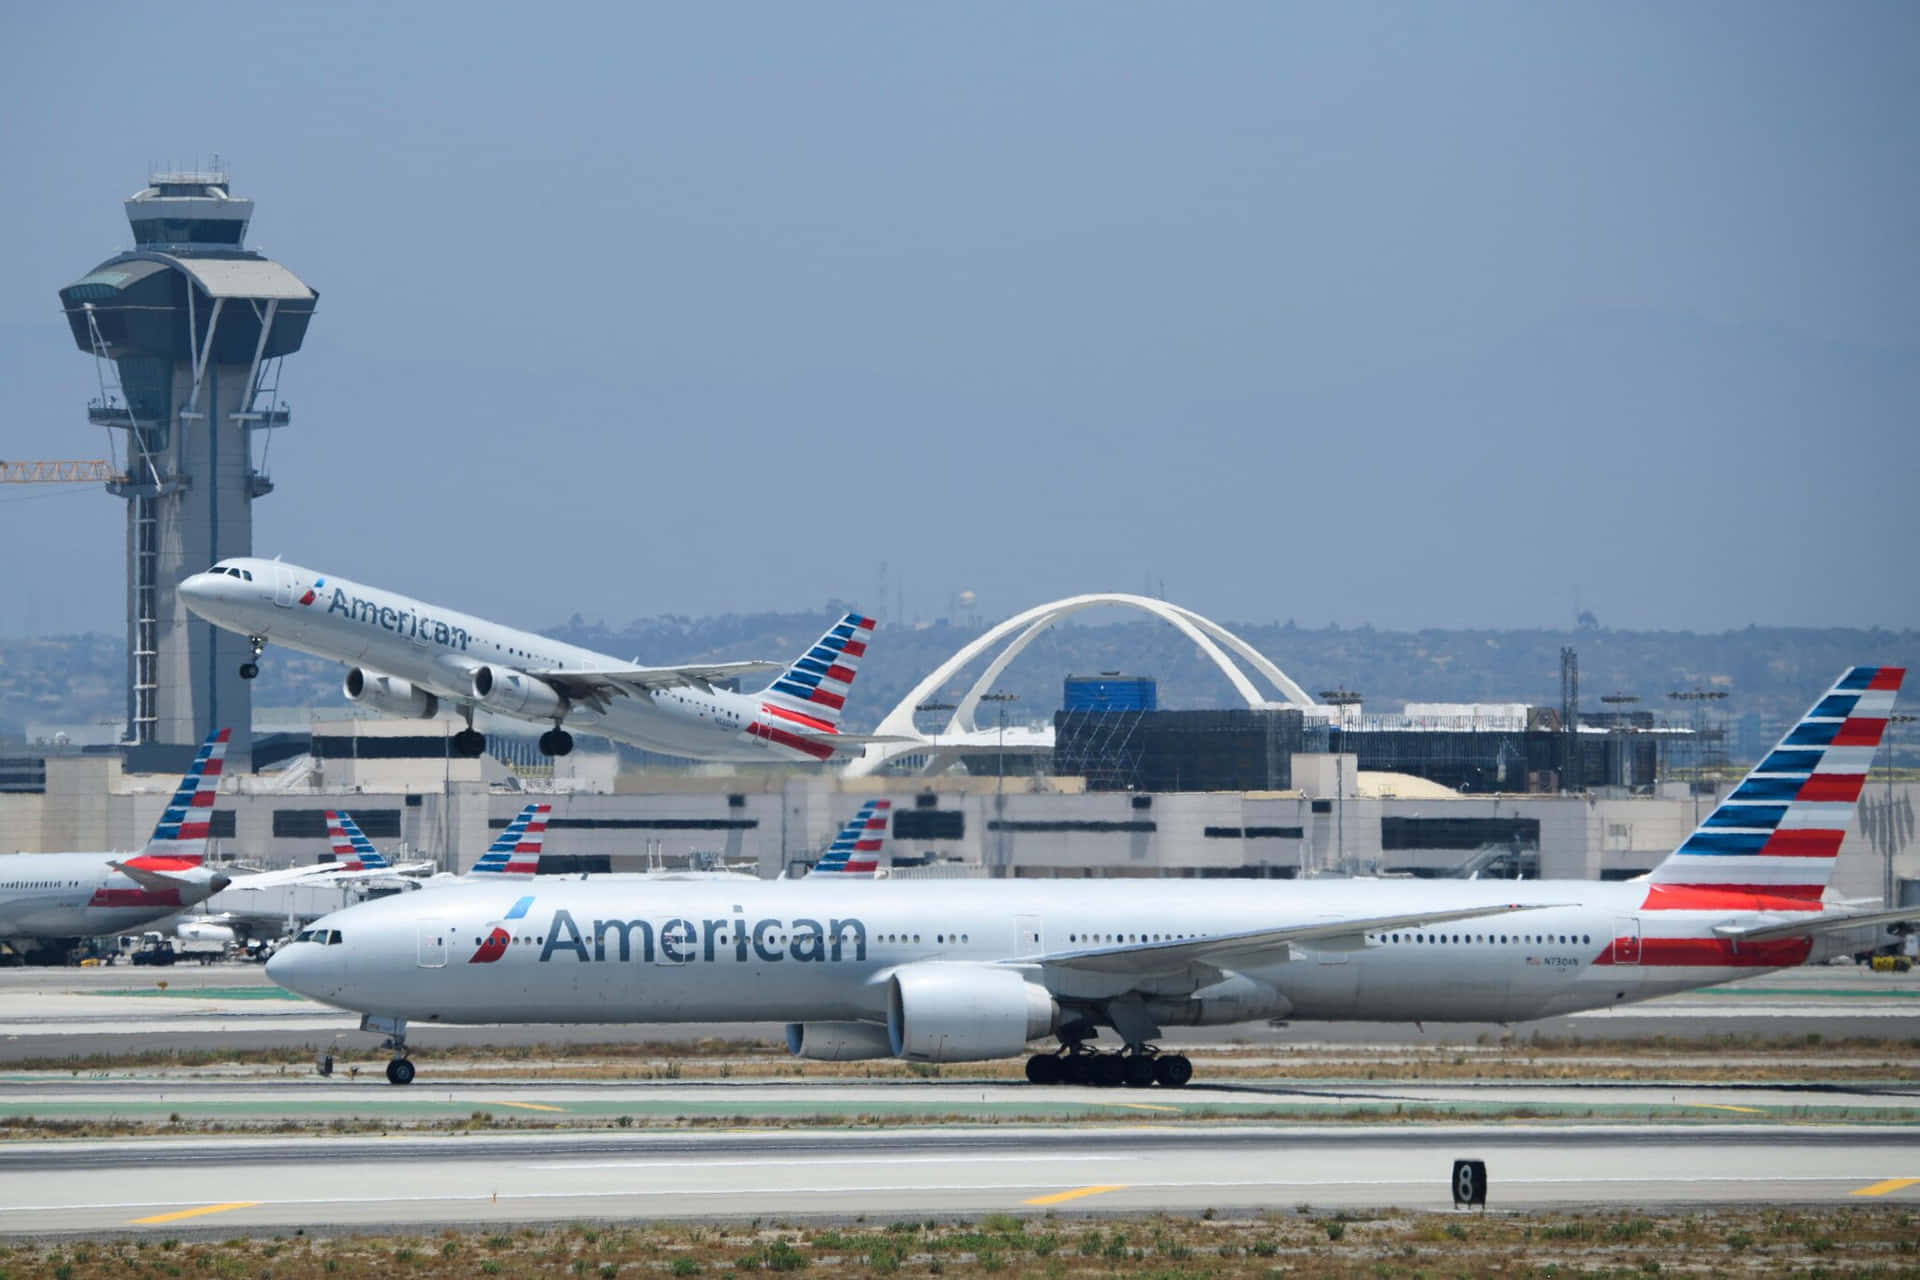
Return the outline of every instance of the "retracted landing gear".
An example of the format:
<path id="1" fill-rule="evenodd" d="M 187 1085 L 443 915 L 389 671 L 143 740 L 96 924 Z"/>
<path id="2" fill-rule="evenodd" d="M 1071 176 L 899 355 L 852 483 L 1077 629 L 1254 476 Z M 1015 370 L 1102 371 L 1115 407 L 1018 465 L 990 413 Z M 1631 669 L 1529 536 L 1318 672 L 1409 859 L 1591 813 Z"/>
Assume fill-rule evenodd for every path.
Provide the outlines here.
<path id="1" fill-rule="evenodd" d="M 414 1081 L 415 1067 L 407 1056 L 406 1037 L 406 1023 L 405 1019 L 368 1014 L 362 1017 L 361 1030 L 383 1034 L 385 1038 L 380 1046 L 395 1054 L 386 1069 L 387 1080 L 394 1085 L 408 1085 Z"/>
<path id="2" fill-rule="evenodd" d="M 248 638 L 251 654 L 250 659 L 239 666 L 239 675 L 246 680 L 254 680 L 259 674 L 258 661 L 266 644 L 265 637 L 251 634 Z"/>
<path id="3" fill-rule="evenodd" d="M 557 726 L 543 733 L 538 740 L 539 749 L 543 754 L 554 757 L 564 757 L 572 751 L 574 745 L 572 734 Z"/>

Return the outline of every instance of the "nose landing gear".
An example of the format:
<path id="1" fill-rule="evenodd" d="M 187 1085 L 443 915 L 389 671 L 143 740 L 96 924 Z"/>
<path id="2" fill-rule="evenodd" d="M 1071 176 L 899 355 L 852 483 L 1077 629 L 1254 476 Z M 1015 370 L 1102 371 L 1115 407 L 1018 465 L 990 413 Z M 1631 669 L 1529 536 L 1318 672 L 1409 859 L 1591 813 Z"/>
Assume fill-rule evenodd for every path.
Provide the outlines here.
<path id="1" fill-rule="evenodd" d="M 239 674 L 245 681 L 255 679 L 259 673 L 258 661 L 266 644 L 265 636 L 249 635 L 248 640 L 252 657 L 238 668 Z"/>
<path id="2" fill-rule="evenodd" d="M 413 1082 L 416 1068 L 407 1056 L 406 1037 L 406 1021 L 400 1018 L 370 1015 L 363 1015 L 361 1027 L 363 1031 L 383 1033 L 385 1037 L 379 1047 L 391 1051 L 394 1056 L 386 1068 L 386 1077 L 391 1085 L 407 1085 Z"/>

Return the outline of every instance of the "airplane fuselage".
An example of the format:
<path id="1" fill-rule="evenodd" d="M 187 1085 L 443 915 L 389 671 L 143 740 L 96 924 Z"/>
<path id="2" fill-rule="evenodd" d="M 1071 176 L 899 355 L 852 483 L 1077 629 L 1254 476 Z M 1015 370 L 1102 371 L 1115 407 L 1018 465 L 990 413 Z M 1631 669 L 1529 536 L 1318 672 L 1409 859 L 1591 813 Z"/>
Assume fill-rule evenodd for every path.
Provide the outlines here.
<path id="1" fill-rule="evenodd" d="M 1172 980 L 1162 1022 L 1232 1022 L 1262 1017 L 1374 1020 L 1509 1021 L 1601 1008 L 1799 964 L 1811 950 L 1805 938 L 1738 948 L 1711 933 L 1728 911 L 1646 910 L 1647 888 L 1634 883 L 1446 881 L 1160 882 L 1144 895 L 1138 882 L 640 882 L 596 877 L 464 886 L 361 905 L 316 923 L 340 931 L 338 945 L 289 947 L 269 970 L 284 986 L 358 1012 L 423 1022 L 870 1021 L 886 1017 L 887 979 L 903 966 L 929 964 L 1020 965 L 1021 958 L 1334 920 L 1512 904 L 1541 907 L 1366 937 L 1364 946 L 1294 945 L 1234 971 L 1255 985 L 1212 1002 L 1179 998 L 1191 985 Z M 1140 984 L 1137 972 L 1110 980 L 1049 964 L 1037 977 L 1062 1002 L 1102 999 Z"/>
<path id="2" fill-rule="evenodd" d="M 473 676 L 482 668 L 521 675 L 547 669 L 606 670 L 627 665 L 624 660 L 380 589 L 275 560 L 231 559 L 221 562 L 249 576 L 210 572 L 192 576 L 181 587 L 191 609 L 220 627 L 359 669 L 374 691 L 347 694 L 393 714 L 421 714 L 424 709 L 381 705 L 375 676 L 395 677 L 436 699 L 556 726 L 580 728 L 663 754 L 715 760 L 767 760 L 776 748 L 767 728 L 770 718 L 757 696 L 718 688 L 678 687 L 611 699 L 605 710 L 565 702 L 546 715 L 475 697 Z"/>
<path id="3" fill-rule="evenodd" d="M 215 874 L 198 867 L 168 871 L 169 878 L 181 882 L 177 888 L 155 889 L 143 886 L 108 865 L 109 858 L 135 856 L 85 853 L 17 854 L 0 858 L 0 937 L 9 940 L 83 938 L 130 932 L 209 898 L 216 889 Z"/>

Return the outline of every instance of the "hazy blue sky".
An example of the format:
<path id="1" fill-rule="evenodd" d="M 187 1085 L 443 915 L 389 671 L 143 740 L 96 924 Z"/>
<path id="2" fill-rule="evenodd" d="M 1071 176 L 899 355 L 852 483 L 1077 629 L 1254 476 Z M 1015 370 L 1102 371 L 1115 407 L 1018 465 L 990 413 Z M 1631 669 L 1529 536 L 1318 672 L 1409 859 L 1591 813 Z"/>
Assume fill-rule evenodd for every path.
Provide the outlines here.
<path id="1" fill-rule="evenodd" d="M 1565 625 L 1577 598 L 1606 625 L 1709 629 L 1764 623 L 1920 625 L 1912 552 L 1920 525 L 1920 4 L 739 4 L 648 6 L 10 4 L 0 18 L 0 238 L 1 457 L 92 457 L 104 443 L 83 417 L 94 374 L 60 319 L 56 290 L 131 242 L 120 204 L 158 164 L 224 155 L 238 192 L 258 200 L 251 239 L 322 293 L 305 351 L 285 366 L 296 425 L 271 446 L 276 493 L 256 505 L 257 550 L 525 623 L 816 606 L 831 596 L 928 617 L 966 587 L 986 617 L 1077 590 L 1154 588 L 1216 617 L 1403 627 Z M 96 488 L 0 490 L 0 631 L 57 632 L 121 625 L 123 505 Z"/>

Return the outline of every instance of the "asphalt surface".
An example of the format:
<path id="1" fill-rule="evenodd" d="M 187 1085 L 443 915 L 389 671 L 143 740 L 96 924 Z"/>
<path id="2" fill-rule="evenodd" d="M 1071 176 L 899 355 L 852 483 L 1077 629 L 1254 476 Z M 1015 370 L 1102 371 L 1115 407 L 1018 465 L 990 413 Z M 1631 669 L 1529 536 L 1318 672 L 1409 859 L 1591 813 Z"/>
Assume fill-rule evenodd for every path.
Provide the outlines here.
<path id="1" fill-rule="evenodd" d="M 9 1144 L 0 1150 L 0 1234 L 168 1232 L 211 1227 L 220 1232 L 437 1227 L 585 1218 L 940 1216 L 1089 1209 L 1126 1212 L 1381 1207 L 1440 1209 L 1450 1205 L 1453 1160 L 1484 1160 L 1492 1207 L 1670 1207 L 1679 1205 L 1852 1203 L 1870 1199 L 1920 1202 L 1920 1145 L 1906 1128 L 1668 1127 L 1577 1126 L 1538 1128 L 1447 1126 L 1341 1129 L 1271 1127 L 1028 1129 L 948 1127 L 878 1131 L 389 1137 L 327 1141 L 264 1139 L 147 1143 Z"/>

